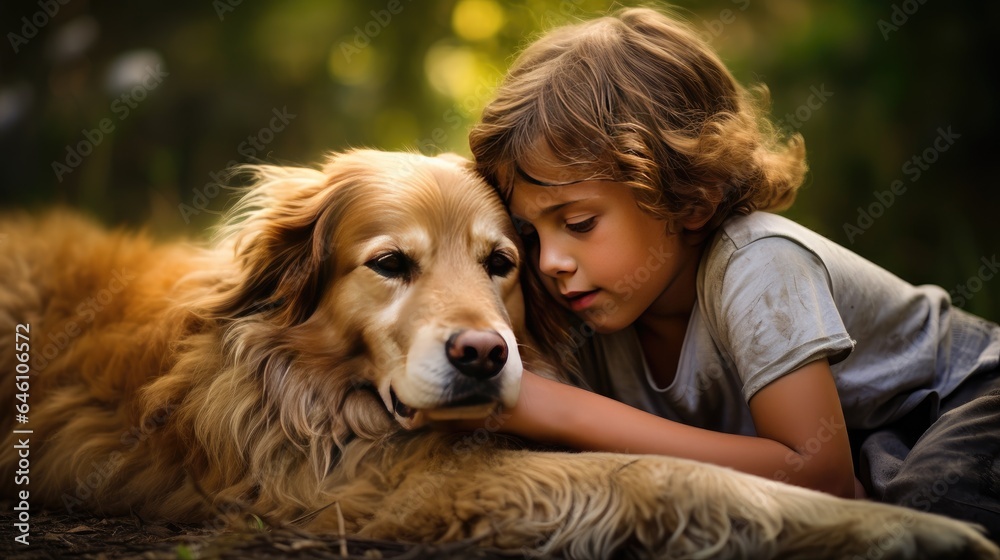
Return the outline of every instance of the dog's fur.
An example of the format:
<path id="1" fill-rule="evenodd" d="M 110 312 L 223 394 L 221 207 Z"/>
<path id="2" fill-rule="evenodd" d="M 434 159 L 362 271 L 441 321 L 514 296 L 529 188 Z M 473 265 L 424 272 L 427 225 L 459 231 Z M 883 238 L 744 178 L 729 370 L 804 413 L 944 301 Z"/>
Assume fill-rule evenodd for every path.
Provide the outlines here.
<path id="1" fill-rule="evenodd" d="M 425 542 L 477 538 L 483 545 L 598 559 L 620 554 L 659 558 L 752 557 L 948 557 L 997 557 L 997 549 L 972 528 L 958 521 L 869 502 L 845 500 L 704 464 L 662 457 L 530 450 L 493 432 L 504 415 L 494 413 L 485 428 L 466 436 L 421 428 L 429 419 L 484 416 L 497 404 L 512 405 L 517 397 L 522 358 L 539 372 L 547 367 L 526 343 L 514 232 L 497 195 L 454 159 L 359 150 L 332 156 L 322 170 L 264 166 L 210 250 L 183 244 L 155 244 L 137 234 L 109 233 L 65 212 L 38 219 L 10 216 L 0 219 L 0 403 L 15 404 L 15 366 L 30 353 L 30 423 L 16 426 L 9 410 L 0 420 L 3 436 L 0 471 L 4 496 L 14 495 L 16 428 L 30 428 L 30 502 L 33 506 L 193 521 L 209 519 L 233 503 L 273 521 L 373 537 Z M 450 346 L 460 332 L 483 333 L 499 361 L 481 376 L 461 374 Z M 15 351 L 17 325 L 29 325 L 30 349 Z"/>

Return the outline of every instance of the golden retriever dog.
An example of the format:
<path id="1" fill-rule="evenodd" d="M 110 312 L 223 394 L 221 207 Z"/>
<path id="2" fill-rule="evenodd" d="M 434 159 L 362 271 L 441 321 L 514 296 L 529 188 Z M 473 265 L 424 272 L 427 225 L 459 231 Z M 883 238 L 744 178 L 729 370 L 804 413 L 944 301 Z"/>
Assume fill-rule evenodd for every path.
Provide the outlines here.
<path id="1" fill-rule="evenodd" d="M 152 242 L 144 235 L 106 231 L 64 211 L 36 219 L 13 214 L 0 219 L 4 245 L 0 254 L 0 402 L 4 403 L 0 473 L 4 497 L 43 508 L 194 522 L 214 519 L 232 503 L 271 521 L 320 531 L 413 542 L 473 540 L 484 546 L 577 558 L 643 557 L 650 558 L 998 558 L 998 550 L 970 525 L 925 513 L 863 501 L 846 500 L 705 464 L 665 457 L 542 450 L 492 433 L 503 421 L 502 407 L 516 403 L 523 361 L 537 371 L 555 373 L 532 349 L 525 327 L 518 242 L 498 195 L 455 158 L 358 150 L 331 156 L 322 169 L 256 166 L 255 180 L 211 246 Z M 486 427 L 469 435 L 429 429 L 433 420 L 484 417 Z"/>

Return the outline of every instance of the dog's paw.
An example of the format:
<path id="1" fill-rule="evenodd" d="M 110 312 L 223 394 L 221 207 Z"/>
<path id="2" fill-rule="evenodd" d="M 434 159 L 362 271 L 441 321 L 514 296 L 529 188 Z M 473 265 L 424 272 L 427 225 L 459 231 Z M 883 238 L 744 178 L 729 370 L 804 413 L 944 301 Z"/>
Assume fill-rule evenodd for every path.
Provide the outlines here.
<path id="1" fill-rule="evenodd" d="M 1000 559 L 1000 548 L 989 540 L 973 525 L 941 516 L 906 510 L 886 518 L 880 523 L 874 521 L 870 526 L 873 534 L 867 540 L 867 548 L 863 553 L 853 556 L 858 558 L 886 560 L 895 559 Z"/>

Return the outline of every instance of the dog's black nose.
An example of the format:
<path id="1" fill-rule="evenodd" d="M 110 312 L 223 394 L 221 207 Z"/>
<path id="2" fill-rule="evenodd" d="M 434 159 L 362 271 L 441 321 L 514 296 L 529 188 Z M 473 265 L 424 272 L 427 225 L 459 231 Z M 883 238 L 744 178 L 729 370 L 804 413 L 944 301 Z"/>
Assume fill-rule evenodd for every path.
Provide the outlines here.
<path id="1" fill-rule="evenodd" d="M 462 374 L 478 379 L 487 379 L 496 375 L 502 369 L 506 362 L 508 354 L 508 349 L 505 341 L 497 332 L 490 330 L 469 330 L 460 331 L 451 335 L 447 341 L 446 353 L 451 364 L 455 366 Z"/>

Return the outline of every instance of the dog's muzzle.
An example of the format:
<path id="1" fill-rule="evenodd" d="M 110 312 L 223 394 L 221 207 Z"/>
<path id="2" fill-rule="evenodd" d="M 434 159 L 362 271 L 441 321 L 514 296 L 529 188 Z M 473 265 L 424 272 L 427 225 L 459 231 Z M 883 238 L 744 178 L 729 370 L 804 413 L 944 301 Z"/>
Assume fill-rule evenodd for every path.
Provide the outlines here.
<path id="1" fill-rule="evenodd" d="M 407 362 L 402 375 L 394 375 L 380 382 L 379 392 L 387 408 L 404 428 L 411 429 L 421 426 L 432 420 L 476 419 L 488 416 L 500 406 L 514 406 L 518 396 L 522 366 L 513 333 L 507 328 L 503 333 L 490 329 L 462 329 L 451 331 L 427 328 L 417 335 L 407 354 Z"/>

